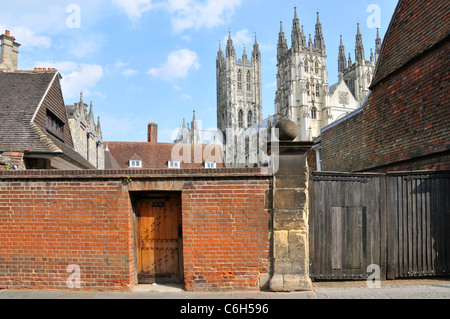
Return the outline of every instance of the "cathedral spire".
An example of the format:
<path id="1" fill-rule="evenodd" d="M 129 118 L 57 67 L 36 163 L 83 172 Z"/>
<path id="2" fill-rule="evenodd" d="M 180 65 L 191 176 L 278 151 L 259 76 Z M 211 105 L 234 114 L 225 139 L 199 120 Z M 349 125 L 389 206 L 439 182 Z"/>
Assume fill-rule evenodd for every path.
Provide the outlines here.
<path id="1" fill-rule="evenodd" d="M 341 34 L 340 39 L 339 53 L 338 62 L 338 67 L 339 79 L 341 79 L 345 70 L 347 67 L 347 61 L 345 51 L 345 47 L 344 47 L 342 35 Z"/>
<path id="2" fill-rule="evenodd" d="M 299 19 L 297 13 L 297 9 L 295 6 L 294 9 L 295 10 L 293 24 L 292 33 L 291 38 L 292 36 L 292 47 L 294 51 L 300 51 L 301 47 L 301 35 Z"/>
<path id="3" fill-rule="evenodd" d="M 279 60 L 285 55 L 288 50 L 287 42 L 284 34 L 282 22 L 280 20 L 280 30 L 278 44 L 278 60 Z"/>
<path id="4" fill-rule="evenodd" d="M 382 41 L 380 37 L 379 30 L 379 28 L 377 28 L 377 37 L 375 43 L 375 62 L 378 62 L 379 57 L 381 53 L 381 49 Z"/>
<path id="5" fill-rule="evenodd" d="M 260 60 L 260 56 L 261 56 L 260 54 L 259 45 L 257 41 L 256 31 L 255 34 L 255 41 L 253 46 L 252 59 L 255 60 Z"/>
<path id="6" fill-rule="evenodd" d="M 360 31 L 360 26 L 358 22 L 357 27 L 356 43 L 355 48 L 355 60 L 361 64 L 365 61 L 365 56 L 363 43 L 362 39 L 362 35 Z"/>
<path id="7" fill-rule="evenodd" d="M 247 61 L 248 59 L 246 52 L 246 49 L 244 44 L 244 47 L 242 59 L 243 61 Z"/>
<path id="8" fill-rule="evenodd" d="M 229 36 L 227 42 L 226 54 L 227 58 L 230 57 L 235 57 L 236 55 L 235 49 L 233 43 L 233 41 L 231 37 L 231 33 L 229 29 Z"/>
<path id="9" fill-rule="evenodd" d="M 223 52 L 221 47 L 221 43 L 219 41 L 219 49 L 217 59 L 217 67 L 221 67 L 225 64 L 225 60 Z"/>
<path id="10" fill-rule="evenodd" d="M 325 49 L 325 43 L 323 34 L 322 30 L 322 26 L 320 22 L 319 13 L 318 11 L 317 14 L 317 20 L 315 28 L 315 40 L 314 45 L 315 43 L 315 48 L 323 51 L 324 53 Z"/>

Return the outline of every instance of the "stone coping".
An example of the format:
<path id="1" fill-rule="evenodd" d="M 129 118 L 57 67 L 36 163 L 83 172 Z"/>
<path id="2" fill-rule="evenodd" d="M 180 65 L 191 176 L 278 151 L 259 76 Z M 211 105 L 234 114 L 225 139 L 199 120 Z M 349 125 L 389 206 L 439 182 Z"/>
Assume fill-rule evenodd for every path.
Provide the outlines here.
<path id="1" fill-rule="evenodd" d="M 30 170 L 20 171 L 0 170 L 0 180 L 13 179 L 53 179 L 70 178 L 93 179 L 113 179 L 129 177 L 132 178 L 205 178 L 212 178 L 231 177 L 235 178 L 250 177 L 272 177 L 273 175 L 269 168 L 226 168 L 222 169 L 142 169 L 98 170 Z"/>

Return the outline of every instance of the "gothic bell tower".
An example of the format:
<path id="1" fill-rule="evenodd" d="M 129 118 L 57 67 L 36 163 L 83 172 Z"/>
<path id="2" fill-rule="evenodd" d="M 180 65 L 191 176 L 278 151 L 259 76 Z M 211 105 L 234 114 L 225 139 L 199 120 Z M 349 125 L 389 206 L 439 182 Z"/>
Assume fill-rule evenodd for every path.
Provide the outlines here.
<path id="1" fill-rule="evenodd" d="M 217 126 L 224 134 L 227 128 L 231 128 L 237 131 L 250 127 L 250 126 L 262 121 L 262 89 L 261 66 L 261 56 L 256 36 L 251 57 L 247 56 L 245 48 L 241 59 L 237 58 L 231 35 L 229 33 L 226 49 L 226 58 L 220 45 L 216 62 L 217 88 Z"/>

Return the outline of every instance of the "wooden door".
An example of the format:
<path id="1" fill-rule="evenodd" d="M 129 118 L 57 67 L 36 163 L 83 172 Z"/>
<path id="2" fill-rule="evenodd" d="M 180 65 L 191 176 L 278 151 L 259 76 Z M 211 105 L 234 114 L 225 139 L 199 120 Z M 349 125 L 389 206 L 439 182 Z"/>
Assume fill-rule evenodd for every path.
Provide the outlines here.
<path id="1" fill-rule="evenodd" d="M 162 196 L 157 196 L 144 198 L 136 200 L 136 209 L 137 247 L 138 279 L 139 283 L 155 283 L 180 282 L 182 278 L 180 255 L 181 247 L 181 202 L 179 194 L 169 194 Z"/>

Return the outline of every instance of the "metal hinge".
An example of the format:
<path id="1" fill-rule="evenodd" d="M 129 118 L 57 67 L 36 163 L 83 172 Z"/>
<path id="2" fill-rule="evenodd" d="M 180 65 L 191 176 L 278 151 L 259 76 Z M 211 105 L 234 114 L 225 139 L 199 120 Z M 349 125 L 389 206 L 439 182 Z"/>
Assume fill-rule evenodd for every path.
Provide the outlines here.
<path id="1" fill-rule="evenodd" d="M 312 176 L 311 175 L 310 180 L 315 181 L 336 181 L 353 182 L 368 183 L 369 179 L 367 178 L 359 178 L 341 177 L 324 177 L 316 176 Z"/>
<path id="2" fill-rule="evenodd" d="M 406 273 L 410 276 L 419 275 L 441 275 L 448 274 L 448 271 L 446 270 L 444 270 L 437 272 L 433 270 L 429 271 L 415 271 L 411 269 Z"/>

